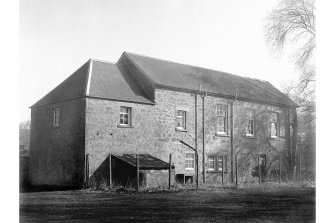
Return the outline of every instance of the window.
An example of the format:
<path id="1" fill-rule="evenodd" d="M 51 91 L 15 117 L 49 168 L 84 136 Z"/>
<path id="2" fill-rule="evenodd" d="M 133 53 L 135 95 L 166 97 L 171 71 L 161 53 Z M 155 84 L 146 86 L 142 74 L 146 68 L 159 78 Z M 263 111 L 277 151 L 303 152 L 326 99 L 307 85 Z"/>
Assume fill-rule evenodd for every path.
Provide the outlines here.
<path id="1" fill-rule="evenodd" d="M 122 107 L 121 105 L 120 110 L 120 125 L 125 126 L 131 126 L 131 108 L 129 107 Z"/>
<path id="2" fill-rule="evenodd" d="M 223 167 L 224 168 L 224 172 L 227 172 L 227 156 L 215 155 L 211 156 L 208 156 L 208 171 L 222 171 Z"/>
<path id="3" fill-rule="evenodd" d="M 217 134 L 228 134 L 228 105 L 217 104 L 216 106 L 216 110 L 217 124 Z"/>
<path id="4" fill-rule="evenodd" d="M 176 128 L 178 129 L 185 130 L 186 128 L 186 111 L 181 110 L 177 110 L 176 119 Z"/>
<path id="5" fill-rule="evenodd" d="M 192 170 L 194 169 L 195 159 L 195 154 L 193 153 L 186 153 L 185 158 L 185 169 Z"/>
<path id="6" fill-rule="evenodd" d="M 266 155 L 264 154 L 260 155 L 259 156 L 259 162 L 260 166 L 264 167 L 262 168 L 266 167 Z"/>
<path id="7" fill-rule="evenodd" d="M 278 113 L 271 113 L 270 119 L 271 137 L 272 138 L 277 138 L 279 135 L 278 117 Z"/>
<path id="8" fill-rule="evenodd" d="M 254 122 L 255 118 L 255 110 L 253 109 L 246 109 L 247 117 L 247 121 L 246 136 L 254 136 L 255 134 L 255 120 Z"/>
<path id="9" fill-rule="evenodd" d="M 208 170 L 214 171 L 215 169 L 215 157 L 213 156 L 209 156 L 208 159 Z"/>
<path id="10" fill-rule="evenodd" d="M 59 126 L 59 122 L 60 108 L 54 108 L 53 111 L 53 124 L 55 127 Z"/>

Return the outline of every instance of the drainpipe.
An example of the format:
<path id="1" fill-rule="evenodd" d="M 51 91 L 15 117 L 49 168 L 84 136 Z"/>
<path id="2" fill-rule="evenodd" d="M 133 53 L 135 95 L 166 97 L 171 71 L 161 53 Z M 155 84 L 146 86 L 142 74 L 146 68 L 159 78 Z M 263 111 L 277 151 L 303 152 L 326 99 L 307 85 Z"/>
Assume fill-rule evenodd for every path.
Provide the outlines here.
<path id="1" fill-rule="evenodd" d="M 233 174 L 234 170 L 233 171 L 234 167 L 233 164 L 234 154 L 234 150 L 233 133 L 233 101 L 231 101 L 230 104 L 230 114 L 231 112 L 230 119 L 230 133 L 231 137 L 230 135 L 231 149 L 231 183 L 234 183 L 234 172 Z"/>
<path id="2" fill-rule="evenodd" d="M 202 109 L 202 133 L 203 149 L 203 160 L 201 161 L 203 161 L 202 165 L 203 163 L 203 183 L 207 182 L 206 181 L 205 163 L 205 96 L 207 96 L 207 92 L 203 95 L 201 95 L 202 99 L 202 106 L 203 104 Z"/>
<path id="3" fill-rule="evenodd" d="M 230 134 L 231 150 L 231 182 L 233 185 L 234 181 L 234 168 L 233 164 L 234 160 L 234 140 L 233 117 L 234 117 L 233 112 L 233 104 L 236 99 L 237 101 L 237 93 L 235 93 L 235 99 L 231 100 L 230 105 L 230 114 L 231 112 L 230 119 Z"/>
<path id="4" fill-rule="evenodd" d="M 195 147 L 196 151 L 198 151 L 197 140 L 198 142 L 197 137 L 198 136 L 197 129 L 198 131 L 197 126 L 197 93 L 195 93 Z M 196 181 L 197 187 L 198 189 L 199 181 L 199 171 L 198 158 L 198 154 L 196 154 L 196 163 L 197 167 L 196 165 L 197 170 L 196 175 Z"/>

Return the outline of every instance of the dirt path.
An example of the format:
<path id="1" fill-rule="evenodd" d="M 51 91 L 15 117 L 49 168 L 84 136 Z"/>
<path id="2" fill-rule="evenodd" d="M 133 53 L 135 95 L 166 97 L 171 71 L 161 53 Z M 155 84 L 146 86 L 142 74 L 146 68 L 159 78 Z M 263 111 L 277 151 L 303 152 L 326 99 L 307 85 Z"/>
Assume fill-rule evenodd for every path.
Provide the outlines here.
<path id="1" fill-rule="evenodd" d="M 20 194 L 20 222 L 315 222 L 315 188 L 288 188 L 264 191 L 250 189 L 203 191 L 188 191 L 168 193 L 154 193 L 122 194 L 113 192 L 67 191 L 28 193 Z"/>

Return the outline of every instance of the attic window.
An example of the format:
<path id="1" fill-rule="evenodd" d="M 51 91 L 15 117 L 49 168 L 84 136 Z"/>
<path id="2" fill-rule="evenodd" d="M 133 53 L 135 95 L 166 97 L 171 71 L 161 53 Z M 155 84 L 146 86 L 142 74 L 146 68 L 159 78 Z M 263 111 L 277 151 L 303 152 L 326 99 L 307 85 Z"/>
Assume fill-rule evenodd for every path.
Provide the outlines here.
<path id="1" fill-rule="evenodd" d="M 247 136 L 251 137 L 255 135 L 255 120 L 254 122 L 255 118 L 255 110 L 253 109 L 246 109 L 247 116 L 247 120 L 246 135 Z"/>
<path id="2" fill-rule="evenodd" d="M 216 115 L 217 123 L 217 134 L 222 135 L 228 135 L 228 105 L 218 104 L 217 103 L 215 111 Z"/>
<path id="3" fill-rule="evenodd" d="M 120 109 L 120 125 L 123 126 L 131 126 L 131 108 L 129 107 L 125 107 L 121 106 Z"/>
<path id="4" fill-rule="evenodd" d="M 278 113 L 272 112 L 270 116 L 270 124 L 271 138 L 275 138 L 279 137 L 279 131 L 278 118 L 279 120 L 278 115 Z"/>
<path id="5" fill-rule="evenodd" d="M 176 119 L 176 130 L 186 130 L 186 111 L 182 110 L 177 110 Z"/>
<path id="6" fill-rule="evenodd" d="M 55 127 L 59 126 L 59 122 L 60 108 L 54 108 L 53 111 L 53 126 Z"/>

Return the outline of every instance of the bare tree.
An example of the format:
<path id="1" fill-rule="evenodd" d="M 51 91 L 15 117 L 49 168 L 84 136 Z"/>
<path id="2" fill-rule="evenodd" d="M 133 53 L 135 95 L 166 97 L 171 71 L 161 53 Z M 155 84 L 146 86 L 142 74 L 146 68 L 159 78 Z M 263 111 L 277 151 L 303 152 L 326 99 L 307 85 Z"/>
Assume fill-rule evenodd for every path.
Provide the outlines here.
<path id="1" fill-rule="evenodd" d="M 21 121 L 19 124 L 19 129 L 30 129 L 30 122 L 32 121 L 28 120 L 24 120 L 26 121 Z"/>
<path id="2" fill-rule="evenodd" d="M 310 71 L 310 65 L 314 63 L 313 59 L 313 55 L 315 48 L 315 38 L 316 34 L 315 29 L 314 0 L 282 0 L 274 10 L 270 13 L 266 19 L 267 23 L 265 27 L 265 32 L 266 42 L 276 51 L 281 51 L 288 41 L 293 42 L 296 47 L 295 51 L 296 53 L 296 65 L 304 71 L 307 67 Z"/>
<path id="3" fill-rule="evenodd" d="M 283 91 L 294 101 L 301 107 L 297 110 L 298 128 L 297 145 L 299 154 L 292 154 L 299 157 L 303 153 L 307 154 L 305 150 L 309 150 L 312 158 L 315 153 L 315 66 L 314 56 L 315 46 L 315 39 L 316 35 L 314 9 L 315 0 L 281 0 L 279 3 L 266 18 L 265 33 L 266 42 L 274 52 L 281 52 L 284 48 L 293 47 L 295 63 L 300 72 L 300 75 L 297 83 L 286 84 Z M 293 165 L 295 168 L 297 163 L 294 158 Z"/>

